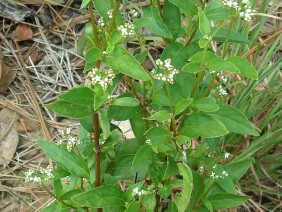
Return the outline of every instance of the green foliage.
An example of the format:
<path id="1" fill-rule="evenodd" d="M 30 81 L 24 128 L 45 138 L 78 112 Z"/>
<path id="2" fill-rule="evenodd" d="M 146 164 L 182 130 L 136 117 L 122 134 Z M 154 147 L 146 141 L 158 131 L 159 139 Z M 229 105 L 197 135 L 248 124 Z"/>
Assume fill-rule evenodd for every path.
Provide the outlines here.
<path id="1" fill-rule="evenodd" d="M 143 80 L 145 81 L 150 79 L 150 77 L 149 73 L 145 71 L 137 60 L 125 49 L 120 46 L 117 46 L 110 54 L 103 58 L 103 62 L 111 67 L 116 70 L 117 70 L 126 75 L 139 80 Z"/>
<path id="2" fill-rule="evenodd" d="M 95 210 L 102 207 L 104 211 L 209 211 L 240 206 L 249 200 L 249 196 L 238 196 L 237 185 L 247 172 L 253 160 L 253 154 L 265 147 L 270 147 L 265 140 L 267 134 L 237 156 L 238 149 L 233 144 L 235 140 L 240 147 L 245 142 L 253 139 L 265 130 L 268 122 L 263 122 L 257 127 L 251 121 L 257 114 L 252 110 L 253 104 L 264 105 L 273 103 L 248 90 L 263 82 L 263 71 L 256 68 L 244 55 L 252 48 L 247 28 L 245 32 L 238 31 L 240 20 L 238 12 L 223 6 L 220 0 L 209 1 L 206 5 L 188 0 L 166 0 L 163 5 L 158 5 L 158 1 L 150 1 L 151 5 L 141 8 L 131 2 L 123 1 L 123 17 L 118 9 L 116 17 L 109 17 L 108 11 L 120 7 L 120 1 L 104 1 L 92 0 L 99 18 L 103 17 L 105 24 L 102 28 L 95 22 L 95 30 L 88 24 L 78 45 L 80 53 L 84 52 L 86 63 L 85 72 L 94 67 L 101 72 L 101 76 L 87 76 L 91 83 L 83 86 L 78 86 L 58 96 L 58 100 L 46 106 L 59 114 L 80 120 L 79 144 L 69 151 L 64 146 L 45 141 L 38 141 L 38 145 L 57 165 L 53 172 L 54 178 L 50 180 L 57 201 L 43 210 L 47 211 L 74 208 L 78 210 Z M 111 121 L 128 121 L 135 138 L 128 139 L 117 123 Z M 137 9 L 140 14 L 127 13 L 126 9 L 129 4 Z M 273 85 L 273 96 L 278 99 L 277 79 Z M 274 117 L 278 117 L 280 104 L 271 111 Z M 60 180 L 68 175 L 71 180 L 65 184 Z M 254 98 L 244 106 L 240 104 L 250 97 Z M 83 1 L 80 8 L 85 8 L 90 1 Z M 281 130 L 277 127 L 271 135 L 277 135 Z M 109 67 L 113 69 L 114 76 L 108 74 Z M 71 141 L 72 137 L 68 134 L 66 140 Z M 99 44 L 93 45 L 95 38 Z M 240 82 L 238 75 L 244 76 Z M 119 89 L 122 83 L 124 89 Z M 158 55 L 154 51 L 157 47 Z"/>

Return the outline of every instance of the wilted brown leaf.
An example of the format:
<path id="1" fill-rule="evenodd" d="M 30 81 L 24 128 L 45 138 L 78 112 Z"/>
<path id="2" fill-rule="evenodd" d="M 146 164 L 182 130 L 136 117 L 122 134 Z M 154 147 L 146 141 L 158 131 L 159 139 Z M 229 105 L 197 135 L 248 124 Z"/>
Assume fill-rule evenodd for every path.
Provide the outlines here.
<path id="1" fill-rule="evenodd" d="M 20 133 L 32 132 L 33 131 L 33 127 L 32 129 L 31 126 L 26 122 L 24 120 L 18 119 L 17 122 L 19 134 Z"/>
<path id="2" fill-rule="evenodd" d="M 19 26 L 18 24 L 14 33 L 14 36 L 17 41 L 23 41 L 32 39 L 33 35 L 33 32 L 30 26 L 25 24 L 19 24 Z"/>
<path id="3" fill-rule="evenodd" d="M 8 67 L 0 60 L 0 93 L 4 93 L 10 84 L 14 79 L 16 75 L 15 71 L 12 70 Z"/>

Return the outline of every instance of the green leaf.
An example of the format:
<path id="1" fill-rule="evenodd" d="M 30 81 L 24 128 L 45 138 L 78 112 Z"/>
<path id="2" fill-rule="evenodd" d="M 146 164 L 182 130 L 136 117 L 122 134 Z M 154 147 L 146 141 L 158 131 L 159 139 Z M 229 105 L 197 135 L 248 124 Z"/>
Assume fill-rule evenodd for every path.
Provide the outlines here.
<path id="1" fill-rule="evenodd" d="M 114 186 L 102 186 L 93 189 L 89 191 L 76 195 L 72 198 L 72 200 L 83 207 L 100 208 L 108 207 L 112 207 L 116 208 L 120 206 L 124 205 L 125 202 L 123 197 L 123 193 L 118 187 Z"/>
<path id="2" fill-rule="evenodd" d="M 219 209 L 223 209 L 240 206 L 241 205 L 246 202 L 249 198 L 250 197 L 245 196 L 241 196 L 230 194 L 229 194 L 223 193 L 225 194 L 216 194 L 212 196 L 208 197 L 208 201 L 209 200 L 211 204 L 213 209 L 215 210 Z"/>
<path id="3" fill-rule="evenodd" d="M 240 73 L 240 70 L 232 63 L 228 61 L 227 61 L 219 58 L 215 58 L 217 59 L 214 59 L 207 61 L 207 65 L 210 70 L 220 72 L 220 71 L 224 71 L 234 73 Z"/>
<path id="4" fill-rule="evenodd" d="M 46 154 L 61 167 L 71 173 L 79 177 L 82 177 L 89 178 L 89 171 L 86 163 L 82 158 L 75 154 L 71 152 L 70 152 L 54 143 L 46 141 L 41 140 L 36 142 L 39 146 L 44 152 Z"/>
<path id="5" fill-rule="evenodd" d="M 178 102 L 175 107 L 175 115 L 177 115 L 183 112 L 193 101 L 193 99 L 191 98 L 187 99 L 184 99 Z"/>
<path id="6" fill-rule="evenodd" d="M 217 119 L 222 123 L 223 123 L 227 130 L 231 132 L 246 135 L 250 135 L 259 136 L 259 133 L 256 131 L 251 122 L 248 121 L 248 120 L 240 111 L 233 107 L 228 105 L 223 104 L 219 104 L 219 110 L 213 113 L 211 113 L 211 116 Z"/>
<path id="7" fill-rule="evenodd" d="M 216 183 L 227 193 L 232 194 L 236 194 L 237 192 L 236 193 L 236 188 L 232 180 L 229 176 L 226 176 L 223 178 L 218 179 Z M 230 173 L 231 176 L 234 173 Z"/>
<path id="8" fill-rule="evenodd" d="M 99 113 L 99 119 L 101 128 L 103 132 L 103 139 L 105 139 L 105 140 L 111 135 L 110 122 L 107 116 L 107 111 L 105 110 L 100 110 Z"/>
<path id="9" fill-rule="evenodd" d="M 171 117 L 170 113 L 166 111 L 159 111 L 155 113 L 146 119 L 151 120 L 155 120 L 161 122 L 163 122 L 169 120 Z"/>
<path id="10" fill-rule="evenodd" d="M 58 198 L 60 199 L 58 200 L 68 200 L 72 197 L 74 196 L 82 193 L 85 192 L 83 189 L 74 189 L 72 190 L 71 190 L 67 192 L 66 192 Z"/>
<path id="11" fill-rule="evenodd" d="M 251 78 L 257 80 L 258 78 L 258 74 L 254 66 L 246 59 L 239 56 L 235 56 L 228 58 L 228 61 L 235 65 L 240 71 L 240 74 L 249 78 Z"/>
<path id="12" fill-rule="evenodd" d="M 127 50 L 120 46 L 117 46 L 111 53 L 102 59 L 104 63 L 108 65 L 114 69 L 117 70 L 122 73 L 136 79 L 145 81 L 151 79 L 151 77 L 149 73 L 144 70 L 140 64 Z"/>
<path id="13" fill-rule="evenodd" d="M 195 15 L 197 12 L 197 8 L 192 1 L 188 0 L 187 1 L 179 0 L 170 0 L 168 1 L 175 5 L 179 7 L 182 11 L 183 12 L 187 15 Z"/>
<path id="14" fill-rule="evenodd" d="M 171 59 L 171 63 L 176 69 L 181 70 L 181 69 L 185 63 L 185 62 L 189 57 L 190 52 L 191 54 L 191 49 L 187 47 L 186 47 L 181 43 L 177 42 L 173 42 L 166 46 L 166 47 L 163 52 L 160 59 L 163 60 L 170 58 Z"/>
<path id="15" fill-rule="evenodd" d="M 126 212 L 134 212 L 139 211 L 139 210 L 141 206 L 141 205 L 136 202 L 137 201 L 132 201 L 129 205 L 125 211 Z"/>
<path id="16" fill-rule="evenodd" d="M 111 104 L 113 105 L 127 107 L 134 107 L 139 105 L 140 103 L 138 99 L 130 97 L 121 97 L 123 98 L 118 98 L 114 99 L 112 103 Z"/>
<path id="17" fill-rule="evenodd" d="M 190 58 L 189 57 L 189 61 L 194 62 L 196 62 L 201 63 L 203 59 L 204 56 L 206 62 L 210 61 L 211 60 L 215 59 L 218 57 L 215 55 L 216 54 L 210 51 L 202 51 L 200 52 L 199 52 L 194 55 Z"/>
<path id="18" fill-rule="evenodd" d="M 214 36 L 213 34 L 217 29 L 216 27 L 212 27 L 211 30 L 211 35 L 213 35 L 212 40 L 215 41 L 221 42 L 225 42 L 226 39 L 228 34 L 228 29 L 222 28 L 215 32 L 217 33 Z M 233 31 L 231 31 L 230 34 L 228 41 L 228 42 L 235 43 L 250 44 L 250 41 L 246 38 L 241 35 L 243 34 Z M 202 33 L 199 30 L 195 35 L 192 41 L 193 42 L 203 37 Z"/>
<path id="19" fill-rule="evenodd" d="M 83 0 L 81 4 L 80 10 L 81 9 L 82 9 L 86 7 L 88 5 L 91 0 Z"/>
<path id="20" fill-rule="evenodd" d="M 86 53 L 85 55 L 85 59 L 87 63 L 94 63 L 98 60 L 102 58 L 103 54 L 101 50 L 99 48 L 91 47 L 93 48 L 89 48 Z"/>
<path id="21" fill-rule="evenodd" d="M 179 174 L 179 172 L 176 161 L 170 156 L 168 156 L 168 161 L 167 159 L 166 164 L 167 162 L 165 172 L 162 178 L 162 180 L 170 179 L 170 178 L 175 176 Z"/>
<path id="22" fill-rule="evenodd" d="M 210 97 L 204 97 L 206 98 L 202 98 L 193 102 L 192 106 L 196 108 L 200 111 L 209 112 L 213 112 L 218 110 L 219 108 L 220 107 L 216 104 L 216 100 L 214 98 Z"/>
<path id="23" fill-rule="evenodd" d="M 234 31 L 231 31 L 230 34 L 228 41 L 228 42 L 239 43 L 250 44 L 250 41 L 244 37 L 243 38 L 242 34 Z M 228 35 L 228 29 L 222 28 L 221 29 L 217 31 L 217 33 L 213 36 L 213 40 L 216 41 L 224 42 L 226 39 Z M 211 29 L 211 34 L 213 34 L 215 30 L 217 30 L 216 26 Z"/>
<path id="24" fill-rule="evenodd" d="M 107 12 L 111 9 L 111 4 L 110 0 L 102 0 L 104 1 L 98 0 L 93 0 L 93 2 L 95 9 L 98 13 L 101 17 L 102 16 L 105 21 L 108 21 L 109 19 Z"/>
<path id="25" fill-rule="evenodd" d="M 204 11 L 206 15 L 209 20 L 213 20 L 214 21 L 227 19 L 229 16 L 229 10 L 226 8 L 222 7 L 222 4 L 220 0 L 213 0 L 205 7 Z"/>
<path id="26" fill-rule="evenodd" d="M 124 107 L 120 106 L 110 105 L 108 111 L 108 117 L 111 121 L 111 119 L 119 121 L 127 120 L 132 118 L 136 117 L 136 116 L 139 111 L 139 107 Z"/>
<path id="27" fill-rule="evenodd" d="M 130 118 L 130 124 L 133 132 L 135 136 L 139 143 L 144 143 L 146 139 L 145 134 L 146 128 L 145 123 L 143 119 L 143 112 L 140 106 L 139 106 L 134 116 L 135 117 Z"/>
<path id="28" fill-rule="evenodd" d="M 53 211 L 68 212 L 70 210 L 69 206 L 67 206 L 61 202 L 56 202 L 52 203 L 51 205 L 49 205 L 41 210 L 39 211 L 44 212 L 55 212 Z"/>
<path id="29" fill-rule="evenodd" d="M 94 62 L 90 63 L 87 63 L 84 68 L 83 73 L 85 73 L 89 71 L 91 69 L 95 67 L 96 63 Z"/>
<path id="30" fill-rule="evenodd" d="M 142 63 L 145 59 L 148 54 L 149 51 L 147 50 L 144 51 L 139 53 L 140 54 L 135 55 L 136 60 L 140 63 Z"/>
<path id="31" fill-rule="evenodd" d="M 94 110 L 96 111 L 103 105 L 106 100 L 108 100 L 108 96 L 107 93 L 105 93 L 101 86 L 97 86 L 95 89 L 94 102 L 93 107 L 94 105 Z"/>
<path id="32" fill-rule="evenodd" d="M 95 92 L 90 88 L 83 86 L 80 86 L 73 88 L 65 93 L 58 96 L 58 99 L 61 100 L 78 105 L 91 106 L 92 106 L 94 102 L 94 98 Z"/>
<path id="33" fill-rule="evenodd" d="M 183 178 L 183 185 L 182 189 L 181 196 L 176 196 L 175 198 L 175 202 L 179 212 L 184 212 L 188 206 L 188 204 L 190 200 L 191 195 L 193 186 L 193 178 L 192 173 L 189 167 L 185 164 L 178 163 L 178 168 L 181 176 L 182 174 Z"/>
<path id="34" fill-rule="evenodd" d="M 83 128 L 89 132 L 93 132 L 93 116 L 91 115 L 92 116 L 88 116 L 80 119 L 80 123 Z"/>
<path id="35" fill-rule="evenodd" d="M 150 194 L 147 194 L 143 196 L 142 197 L 141 199 L 142 205 L 145 209 L 145 211 L 152 212 L 153 212 L 156 205 L 156 199 L 154 194 L 152 193 L 148 193 Z"/>
<path id="36" fill-rule="evenodd" d="M 188 64 L 184 65 L 181 71 L 186 72 L 192 73 L 196 73 L 204 71 L 204 69 L 199 62 L 189 62 L 191 63 L 186 63 Z"/>
<path id="37" fill-rule="evenodd" d="M 200 38 L 198 43 L 200 47 L 201 48 L 205 48 L 210 42 L 210 40 L 205 38 Z"/>
<path id="38" fill-rule="evenodd" d="M 199 6 L 198 10 L 199 20 L 199 29 L 203 35 L 210 35 L 211 28 L 210 24 L 210 21 L 208 19 L 205 14 Z"/>
<path id="39" fill-rule="evenodd" d="M 174 39 L 176 39 L 180 31 L 181 25 L 181 16 L 179 7 L 176 6 L 168 1 L 165 1 L 163 8 L 163 16 L 164 22 L 173 36 Z"/>
<path id="40" fill-rule="evenodd" d="M 132 169 L 132 165 L 133 161 L 138 149 L 142 146 L 137 139 L 129 139 L 131 140 L 126 140 L 122 143 L 116 146 L 116 156 L 113 161 L 108 164 L 107 174 L 108 173 L 109 173 L 113 176 L 119 176 L 123 179 L 131 179 L 135 177 L 136 176 L 136 172 L 138 172 L 138 177 L 140 178 L 144 177 L 147 171 L 148 167 L 147 164 L 144 168 L 144 166 L 138 167 L 138 169 Z"/>
<path id="41" fill-rule="evenodd" d="M 191 144 L 191 139 L 188 137 L 184 135 L 178 135 L 176 139 L 176 141 L 177 145 L 181 146 L 182 144 L 186 143 L 187 148 L 190 148 Z"/>
<path id="42" fill-rule="evenodd" d="M 227 173 L 233 173 L 229 175 L 232 180 L 233 180 L 234 184 L 236 184 L 242 176 L 246 173 L 250 166 L 252 162 L 250 159 L 246 159 L 248 160 L 245 160 L 234 163 L 227 164 L 224 168 Z"/>
<path id="43" fill-rule="evenodd" d="M 164 144 L 170 141 L 172 136 L 170 132 L 167 130 L 161 127 L 153 127 L 155 128 L 151 128 L 148 132 L 146 132 L 147 137 L 151 140 L 152 144 L 157 146 L 158 145 Z"/>
<path id="44" fill-rule="evenodd" d="M 162 181 L 159 170 L 158 169 L 158 168 L 155 163 L 151 163 L 148 168 L 148 173 L 150 178 L 155 186 L 158 187 L 159 183 Z"/>
<path id="45" fill-rule="evenodd" d="M 150 6 L 145 9 L 144 12 L 142 19 L 146 20 L 145 21 L 145 26 L 150 32 L 154 33 L 159 36 L 166 38 L 172 38 L 172 35 L 160 16 L 158 8 L 155 6 Z"/>
<path id="46" fill-rule="evenodd" d="M 228 133 L 229 132 L 221 122 L 216 118 L 207 113 L 201 112 L 197 112 L 191 114 L 187 116 L 184 122 L 182 132 L 183 130 L 183 134 L 191 138 L 194 138 L 199 136 L 201 137 L 208 138 L 219 137 L 224 135 Z"/>
<path id="47" fill-rule="evenodd" d="M 140 148 L 139 149 L 136 154 L 132 163 L 132 167 L 133 169 L 137 168 L 141 165 L 145 163 L 147 164 L 147 161 L 150 160 L 151 155 L 153 154 L 153 150 L 152 149 L 149 145 L 146 144 L 144 145 Z"/>
<path id="48" fill-rule="evenodd" d="M 68 102 L 66 101 L 58 100 L 53 103 L 46 105 L 46 107 L 53 110 L 57 113 L 64 116 L 74 118 L 78 118 L 80 119 L 91 115 L 94 114 L 95 111 L 94 111 L 93 107 L 89 106 L 79 105 Z"/>

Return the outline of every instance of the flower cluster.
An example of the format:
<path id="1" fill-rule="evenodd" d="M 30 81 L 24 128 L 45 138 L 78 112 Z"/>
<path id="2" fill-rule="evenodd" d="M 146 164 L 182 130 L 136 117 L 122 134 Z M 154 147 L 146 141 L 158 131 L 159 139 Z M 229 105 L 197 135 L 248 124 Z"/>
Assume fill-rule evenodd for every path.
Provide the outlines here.
<path id="1" fill-rule="evenodd" d="M 204 35 L 203 38 L 208 40 L 211 41 L 212 40 L 212 36 L 208 35 Z"/>
<path id="2" fill-rule="evenodd" d="M 220 77 L 223 83 L 227 83 L 228 80 L 226 76 L 222 76 Z"/>
<path id="3" fill-rule="evenodd" d="M 152 145 L 152 141 L 149 139 L 148 138 L 145 142 L 146 144 L 151 145 Z"/>
<path id="4" fill-rule="evenodd" d="M 95 67 L 88 73 L 88 77 L 90 80 L 90 85 L 95 86 L 93 85 L 99 84 L 104 90 L 108 89 L 106 88 L 113 83 L 113 80 L 115 76 L 112 69 L 110 68 L 108 68 L 104 70 L 103 71 L 98 69 Z"/>
<path id="5" fill-rule="evenodd" d="M 236 10 L 236 11 L 240 11 L 240 8 L 238 2 L 237 2 L 234 0 L 222 0 L 222 4 L 226 7 L 232 8 Z"/>
<path id="6" fill-rule="evenodd" d="M 216 168 L 217 170 L 217 164 L 216 164 L 212 166 L 213 170 L 211 173 L 210 177 L 214 179 L 224 178 L 224 177 L 228 176 L 228 173 L 227 172 L 223 170 L 222 172 L 217 172 Z"/>
<path id="7" fill-rule="evenodd" d="M 148 192 L 142 189 L 143 190 L 139 190 L 139 188 L 137 187 L 135 188 L 134 188 L 132 192 L 132 196 L 139 195 L 137 196 L 141 196 L 147 194 Z"/>
<path id="8" fill-rule="evenodd" d="M 251 2 L 250 4 L 249 0 L 242 0 L 241 7 L 241 9 L 239 13 L 240 17 L 241 17 L 245 20 L 250 22 L 252 17 L 253 16 L 255 15 L 256 11 L 251 8 Z"/>
<path id="9" fill-rule="evenodd" d="M 226 90 L 221 86 L 223 85 L 219 85 L 217 88 L 218 91 L 220 96 L 226 96 L 228 94 Z"/>
<path id="10" fill-rule="evenodd" d="M 64 132 L 64 130 L 60 130 L 60 128 L 58 131 L 62 138 L 62 139 L 58 141 L 58 145 L 66 146 L 68 151 L 71 152 L 71 150 L 72 150 L 74 146 L 82 144 L 81 143 L 81 142 L 78 138 L 71 136 L 71 130 L 72 130 L 71 128 L 67 128 Z"/>
<path id="11" fill-rule="evenodd" d="M 235 0 L 222 0 L 222 4 L 226 7 L 232 8 L 236 10 L 239 14 L 239 16 L 243 18 L 243 19 L 247 21 L 251 21 L 252 16 L 254 16 L 256 12 L 255 10 L 251 9 L 251 2 L 250 4 L 249 0 L 242 0 L 241 4 L 239 6 L 239 3 Z"/>
<path id="12" fill-rule="evenodd" d="M 25 176 L 25 182 L 41 182 L 41 178 L 40 177 L 36 175 L 35 171 L 31 169 L 27 170 L 29 171 L 24 172 Z"/>
<path id="13" fill-rule="evenodd" d="M 102 28 L 106 26 L 106 25 L 104 21 L 103 17 L 100 17 L 98 21 L 98 23 L 97 27 L 100 28 L 98 27 Z"/>
<path id="14" fill-rule="evenodd" d="M 115 10 L 111 9 L 107 12 L 107 14 L 110 20 L 111 19 L 113 18 L 113 11 Z"/>
<path id="15" fill-rule="evenodd" d="M 121 25 L 116 28 L 120 31 L 121 31 L 122 35 L 122 37 L 127 37 L 133 35 L 135 33 L 134 28 L 135 28 L 133 24 L 131 23 L 125 23 L 125 25 Z"/>
<path id="16" fill-rule="evenodd" d="M 47 181 L 48 180 L 55 177 L 53 175 L 51 172 L 52 172 L 50 165 L 49 167 L 48 165 L 46 169 L 42 168 L 39 169 L 39 173 L 36 173 L 34 170 L 30 169 L 28 171 L 24 172 L 25 176 L 25 182 L 41 182 L 43 180 Z"/>
<path id="17" fill-rule="evenodd" d="M 166 81 L 172 84 L 173 83 L 173 79 L 175 75 L 179 73 L 179 70 L 175 69 L 171 64 L 171 59 L 169 58 L 163 61 L 162 61 L 159 59 L 156 60 L 156 64 L 160 69 L 164 70 L 169 73 L 167 74 L 159 73 L 154 75 L 154 78 L 158 80 Z"/>

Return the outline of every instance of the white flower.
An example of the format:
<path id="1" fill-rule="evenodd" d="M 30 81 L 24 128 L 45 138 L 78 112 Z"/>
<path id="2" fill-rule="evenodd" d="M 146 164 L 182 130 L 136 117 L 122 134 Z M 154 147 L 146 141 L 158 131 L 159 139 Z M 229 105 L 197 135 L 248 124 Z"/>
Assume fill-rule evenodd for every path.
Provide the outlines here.
<path id="1" fill-rule="evenodd" d="M 215 173 L 213 171 L 210 176 L 210 177 L 215 178 Z"/>
<path id="2" fill-rule="evenodd" d="M 166 81 L 172 84 L 173 82 L 174 75 L 178 74 L 179 72 L 179 70 L 175 69 L 171 64 L 171 59 L 169 58 L 163 61 L 162 61 L 159 59 L 156 60 L 156 65 L 166 73 L 162 73 L 156 74 L 155 73 L 154 78 L 158 80 Z"/>
<path id="3" fill-rule="evenodd" d="M 229 158 L 229 157 L 231 154 L 227 152 L 224 154 L 224 158 L 226 159 Z"/>
<path id="4" fill-rule="evenodd" d="M 159 66 L 163 66 L 163 62 L 159 59 L 156 60 L 156 65 Z"/>
<path id="5" fill-rule="evenodd" d="M 223 76 L 220 77 L 224 84 L 225 83 L 228 81 L 227 77 Z"/>
<path id="6" fill-rule="evenodd" d="M 135 26 L 134 25 L 130 23 L 126 23 L 125 25 L 121 25 L 116 28 L 120 31 L 121 31 L 122 37 L 127 37 L 132 35 L 136 32 L 134 30 Z"/>
<path id="7" fill-rule="evenodd" d="M 147 143 L 145 144 L 152 145 L 152 143 L 150 139 L 148 139 L 144 142 Z"/>
<path id="8" fill-rule="evenodd" d="M 97 68 L 93 68 L 92 71 L 89 71 L 88 76 L 89 80 L 90 78 L 90 82 L 89 84 L 93 86 L 97 84 L 101 85 L 101 87 L 105 90 L 106 90 L 108 86 L 112 84 L 113 80 L 113 79 L 115 76 L 112 69 L 111 68 L 107 68 L 104 70 L 98 70 Z"/>
<path id="9" fill-rule="evenodd" d="M 204 35 L 203 38 L 208 40 L 211 41 L 212 39 L 213 38 L 209 35 Z"/>
<path id="10" fill-rule="evenodd" d="M 222 174 L 224 176 L 228 176 L 228 173 L 225 171 L 223 171 Z"/>
<path id="11" fill-rule="evenodd" d="M 107 12 L 107 14 L 110 20 L 111 19 L 113 18 L 113 11 L 115 10 L 111 9 Z"/>
<path id="12" fill-rule="evenodd" d="M 204 167 L 202 166 L 200 166 L 199 169 L 200 172 L 203 172 L 204 171 Z"/>
<path id="13" fill-rule="evenodd" d="M 105 25 L 103 17 L 100 17 L 99 21 L 98 19 L 98 27 L 101 26 L 99 27 L 104 27 Z"/>
<path id="14" fill-rule="evenodd" d="M 136 187 L 132 190 L 132 195 L 134 196 L 139 193 L 139 189 L 140 188 Z"/>
<path id="15" fill-rule="evenodd" d="M 226 90 L 221 86 L 223 85 L 219 85 L 217 89 L 218 89 L 219 93 L 220 96 L 224 96 L 228 94 Z"/>
<path id="16" fill-rule="evenodd" d="M 251 21 L 252 16 L 254 16 L 256 12 L 256 11 L 251 8 L 252 7 L 250 1 L 248 0 L 241 0 L 243 1 L 239 4 L 236 0 L 222 0 L 222 4 L 226 7 L 232 8 L 236 10 L 238 13 L 240 17 L 249 22 Z"/>

